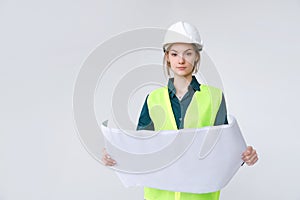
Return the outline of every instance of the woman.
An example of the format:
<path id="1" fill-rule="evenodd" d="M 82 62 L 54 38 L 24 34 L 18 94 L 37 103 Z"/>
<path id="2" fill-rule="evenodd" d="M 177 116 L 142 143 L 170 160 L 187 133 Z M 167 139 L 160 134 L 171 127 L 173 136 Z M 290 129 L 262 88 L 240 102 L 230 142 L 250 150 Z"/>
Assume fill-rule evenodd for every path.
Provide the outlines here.
<path id="1" fill-rule="evenodd" d="M 168 87 L 159 88 L 151 92 L 147 97 L 141 112 L 137 129 L 140 130 L 173 130 L 185 128 L 198 128 L 208 126 L 227 124 L 227 114 L 224 96 L 221 90 L 210 86 L 199 84 L 193 73 L 197 73 L 200 60 L 200 52 L 203 46 L 197 29 L 193 26 L 184 22 L 178 22 L 171 26 L 166 33 L 163 48 L 165 53 L 164 58 L 164 65 L 169 76 L 171 71 L 174 77 L 169 79 Z M 202 194 L 189 193 L 161 190 L 153 188 L 144 188 L 144 198 L 148 200 L 169 200 L 173 199 L 188 200 L 219 200 L 220 191 Z M 258 159 L 256 151 L 249 145 L 242 155 L 243 161 L 249 165 L 255 164 Z M 108 166 L 112 166 L 117 163 L 108 155 L 104 148 L 102 161 Z M 197 105 L 206 108 L 203 112 L 195 113 L 193 111 Z M 161 107 L 165 114 L 161 115 L 161 111 L 157 110 L 157 104 Z"/>

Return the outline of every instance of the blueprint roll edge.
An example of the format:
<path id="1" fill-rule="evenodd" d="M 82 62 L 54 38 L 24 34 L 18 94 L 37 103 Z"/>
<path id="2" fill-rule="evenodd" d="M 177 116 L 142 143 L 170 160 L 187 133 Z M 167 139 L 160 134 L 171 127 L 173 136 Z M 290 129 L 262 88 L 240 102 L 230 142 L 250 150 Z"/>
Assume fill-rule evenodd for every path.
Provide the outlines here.
<path id="1" fill-rule="evenodd" d="M 165 190 L 194 193 L 205 193 L 217 191 L 225 187 L 236 173 L 243 163 L 241 156 L 247 147 L 244 139 L 236 120 L 232 115 L 228 115 L 228 120 L 229 124 L 225 125 L 206 127 L 198 129 L 184 129 L 173 131 L 128 131 L 107 127 L 106 123 L 102 124 L 101 129 L 104 136 L 107 150 L 113 159 L 117 161 L 117 165 L 111 167 L 116 173 L 125 187 L 136 186 L 150 187 Z"/>

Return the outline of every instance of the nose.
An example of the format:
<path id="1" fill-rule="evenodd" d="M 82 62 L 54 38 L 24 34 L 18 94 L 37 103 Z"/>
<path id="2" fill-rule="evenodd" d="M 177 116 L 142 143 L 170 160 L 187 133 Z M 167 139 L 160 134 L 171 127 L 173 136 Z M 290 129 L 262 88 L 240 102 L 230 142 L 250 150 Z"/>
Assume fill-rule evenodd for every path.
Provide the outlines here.
<path id="1" fill-rule="evenodd" d="M 180 64 L 184 64 L 185 60 L 183 56 L 184 55 L 177 56 L 179 57 L 178 60 L 179 65 Z"/>

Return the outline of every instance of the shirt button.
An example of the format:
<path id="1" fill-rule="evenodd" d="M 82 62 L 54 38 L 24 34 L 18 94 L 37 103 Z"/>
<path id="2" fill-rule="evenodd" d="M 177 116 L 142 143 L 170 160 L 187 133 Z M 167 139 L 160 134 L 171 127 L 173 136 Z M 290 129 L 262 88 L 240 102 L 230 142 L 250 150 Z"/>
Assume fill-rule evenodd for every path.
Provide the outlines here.
<path id="1" fill-rule="evenodd" d="M 179 118 L 180 122 L 182 119 L 183 118 Z"/>

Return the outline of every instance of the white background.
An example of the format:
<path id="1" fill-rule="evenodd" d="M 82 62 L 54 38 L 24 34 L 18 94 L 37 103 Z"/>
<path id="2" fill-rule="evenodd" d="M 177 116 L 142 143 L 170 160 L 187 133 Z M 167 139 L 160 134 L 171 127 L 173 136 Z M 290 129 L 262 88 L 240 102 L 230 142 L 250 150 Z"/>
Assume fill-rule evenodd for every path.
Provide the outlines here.
<path id="1" fill-rule="evenodd" d="M 299 107 L 300 39 L 300 1 L 295 0 L 213 1 L 140 1 L 136 0 L 124 1 L 58 0 L 46 1 L 29 0 L 25 1 L 0 0 L 0 94 L 0 200 L 63 200 L 68 199 L 77 200 L 86 199 L 90 200 L 103 199 L 142 199 L 142 189 L 125 189 L 111 170 L 105 168 L 91 157 L 82 146 L 76 131 L 72 111 L 72 96 L 75 82 L 81 65 L 90 52 L 100 43 L 121 32 L 140 27 L 166 27 L 179 20 L 186 21 L 197 26 L 204 40 L 206 51 L 215 63 L 222 78 L 229 112 L 236 116 L 247 141 L 258 150 L 260 160 L 255 167 L 243 167 L 226 188 L 222 191 L 221 200 L 282 199 L 299 200 L 300 161 L 299 156 L 300 147 L 298 125 L 300 111 Z"/>

